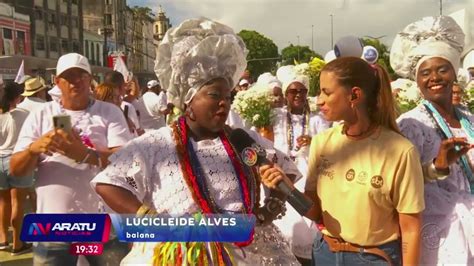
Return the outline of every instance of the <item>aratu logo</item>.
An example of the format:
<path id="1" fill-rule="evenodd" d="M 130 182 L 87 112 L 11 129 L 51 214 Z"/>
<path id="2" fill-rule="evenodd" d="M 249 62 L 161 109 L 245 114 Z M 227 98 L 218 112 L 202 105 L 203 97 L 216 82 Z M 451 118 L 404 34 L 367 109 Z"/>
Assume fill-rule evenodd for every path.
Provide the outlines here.
<path id="1" fill-rule="evenodd" d="M 27 242 L 104 242 L 108 240 L 110 225 L 110 217 L 106 214 L 27 214 L 24 218 L 20 239 Z"/>
<path id="2" fill-rule="evenodd" d="M 49 235 L 49 234 L 51 230 L 51 223 L 46 223 L 45 225 L 41 223 L 32 223 L 29 228 L 28 235 Z"/>

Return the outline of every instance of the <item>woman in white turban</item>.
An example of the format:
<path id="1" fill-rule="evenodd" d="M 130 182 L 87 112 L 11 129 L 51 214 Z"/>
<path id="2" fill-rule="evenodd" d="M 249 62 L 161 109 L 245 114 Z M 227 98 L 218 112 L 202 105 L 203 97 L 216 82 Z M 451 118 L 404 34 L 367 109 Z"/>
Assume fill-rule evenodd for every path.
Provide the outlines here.
<path id="1" fill-rule="evenodd" d="M 313 136 L 329 128 L 330 124 L 318 114 L 310 111 L 307 99 L 307 95 L 309 87 L 309 77 L 300 71 L 299 68 L 289 64 L 278 69 L 277 73 L 277 77 L 282 83 L 283 94 L 286 99 L 286 106 L 275 109 L 275 116 L 273 120 L 274 144 L 276 148 L 284 152 L 294 161 L 297 166 L 299 171 L 303 174 L 303 178 L 295 183 L 296 188 L 303 190 L 306 182 L 306 175 L 308 168 L 309 145 Z M 275 223 L 289 241 L 293 252 L 304 266 L 310 263 L 312 255 L 312 245 L 316 236 L 317 232 L 316 228 L 312 221 L 300 215 L 287 204 L 287 214 L 280 220 L 275 221 Z"/>
<path id="2" fill-rule="evenodd" d="M 474 129 L 472 125 L 474 117 L 469 113 L 452 105 L 453 88 L 464 43 L 464 33 L 452 18 L 445 16 L 428 17 L 409 25 L 396 36 L 391 51 L 391 65 L 398 75 L 416 80 L 424 100 L 419 106 L 399 117 L 398 122 L 401 132 L 417 147 L 421 157 L 425 181 L 425 196 L 426 208 L 423 215 L 421 265 L 449 264 L 473 265 L 474 237 L 473 230 L 474 218 L 473 184 L 474 177 L 473 172 L 474 152 L 470 143 L 474 143 Z"/>
<path id="3" fill-rule="evenodd" d="M 267 72 L 262 74 L 258 77 L 256 84 L 260 85 L 264 87 L 267 87 L 269 91 L 272 98 L 272 108 L 280 108 L 284 106 L 284 96 L 282 90 L 282 83 L 274 76 L 271 73 Z"/>
<path id="4" fill-rule="evenodd" d="M 245 243 L 203 242 L 192 242 L 134 243 L 132 250 L 123 260 L 122 264 L 191 265 L 293 265 L 297 263 L 286 242 L 271 221 L 285 209 L 283 203 L 275 197 L 265 199 L 266 207 L 259 207 L 260 183 L 254 174 L 257 169 L 264 175 L 301 177 L 293 163 L 280 152 L 274 150 L 271 143 L 251 132 L 252 137 L 267 150 L 268 158 L 274 160 L 276 167 L 253 169 L 245 164 L 229 139 L 230 129 L 224 125 L 230 109 L 230 93 L 246 65 L 246 51 L 244 43 L 229 27 L 206 18 L 188 20 L 167 32 L 159 47 L 155 71 L 163 87 L 167 88 L 168 99 L 186 112 L 171 126 L 148 132 L 132 141 L 111 157 L 109 166 L 92 181 L 98 193 L 113 210 L 119 213 L 136 213 L 140 215 L 152 216 L 156 214 L 182 215 L 209 214 L 255 214 L 258 220 L 252 237 Z"/>

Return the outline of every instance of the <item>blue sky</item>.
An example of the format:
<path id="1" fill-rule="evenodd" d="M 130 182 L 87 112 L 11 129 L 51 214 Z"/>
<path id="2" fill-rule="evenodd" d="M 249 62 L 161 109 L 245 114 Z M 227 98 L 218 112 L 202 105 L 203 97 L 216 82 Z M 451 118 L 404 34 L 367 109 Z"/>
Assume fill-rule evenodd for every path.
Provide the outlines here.
<path id="1" fill-rule="evenodd" d="M 382 42 L 390 46 L 396 33 L 412 22 L 426 16 L 439 15 L 440 5 L 440 0 L 162 0 L 127 0 L 128 5 L 149 6 L 156 14 L 160 4 L 174 26 L 188 18 L 203 16 L 213 19 L 230 26 L 237 32 L 243 29 L 255 30 L 270 38 L 276 43 L 280 50 L 291 43 L 303 45 L 314 46 L 314 50 L 323 55 L 331 49 L 331 18 L 329 14 L 333 14 L 333 34 L 334 43 L 339 38 L 346 35 L 381 37 Z M 470 34 L 474 42 L 474 0 L 443 0 L 443 14 L 447 15 L 458 10 L 465 8 L 470 19 Z"/>

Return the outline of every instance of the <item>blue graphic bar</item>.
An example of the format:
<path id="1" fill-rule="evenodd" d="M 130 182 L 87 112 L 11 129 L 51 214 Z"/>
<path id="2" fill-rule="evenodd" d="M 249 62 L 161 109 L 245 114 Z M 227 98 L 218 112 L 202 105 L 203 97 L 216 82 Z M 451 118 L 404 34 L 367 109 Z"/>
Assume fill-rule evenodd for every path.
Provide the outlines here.
<path id="1" fill-rule="evenodd" d="M 219 215 L 216 214 L 203 216 L 193 216 L 187 215 L 181 216 L 159 215 L 155 217 L 145 217 L 139 218 L 132 215 L 126 215 L 110 214 L 114 228 L 119 240 L 123 242 L 241 242 L 248 241 L 254 228 L 256 219 L 254 215 L 245 215 L 239 214 L 231 215 L 227 214 Z"/>
<path id="2" fill-rule="evenodd" d="M 20 240 L 28 242 L 107 242 L 109 236 L 111 223 L 108 214 L 29 214 L 24 217 Z"/>

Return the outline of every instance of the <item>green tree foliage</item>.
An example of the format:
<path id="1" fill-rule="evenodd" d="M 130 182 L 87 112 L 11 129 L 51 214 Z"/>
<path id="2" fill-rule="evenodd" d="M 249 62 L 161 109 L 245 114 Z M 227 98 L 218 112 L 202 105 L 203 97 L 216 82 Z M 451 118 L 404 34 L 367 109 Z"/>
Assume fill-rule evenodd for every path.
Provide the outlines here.
<path id="1" fill-rule="evenodd" d="M 394 71 L 390 65 L 390 52 L 388 47 L 377 39 L 369 38 L 362 38 L 363 42 L 365 46 L 369 45 L 372 46 L 378 50 L 379 56 L 377 62 L 379 65 L 383 66 L 387 70 L 390 75 L 392 80 L 396 80 L 397 76 Z"/>
<path id="2" fill-rule="evenodd" d="M 311 61 L 312 59 L 316 57 L 321 59 L 324 58 L 320 55 L 311 50 L 308 46 L 301 46 L 290 44 L 289 46 L 284 48 L 282 51 L 282 65 L 291 65 L 297 63 L 307 63 Z"/>
<path id="3" fill-rule="evenodd" d="M 322 69 L 326 63 L 321 59 L 317 57 L 314 57 L 309 63 L 309 69 L 308 73 L 310 78 L 310 86 L 308 95 L 312 97 L 319 95 L 320 91 L 320 85 L 319 81 L 320 75 Z"/>
<path id="4" fill-rule="evenodd" d="M 137 19 L 140 21 L 148 20 L 149 21 L 153 22 L 153 19 L 154 15 L 149 7 L 144 7 L 134 6 L 132 9 L 135 19 Z"/>
<path id="5" fill-rule="evenodd" d="M 248 69 L 250 73 L 254 80 L 262 73 L 275 71 L 276 65 L 277 60 L 279 59 L 278 48 L 274 42 L 270 39 L 259 33 L 255 31 L 245 30 L 241 30 L 238 34 L 243 40 L 249 52 L 247 57 L 248 63 Z"/>

